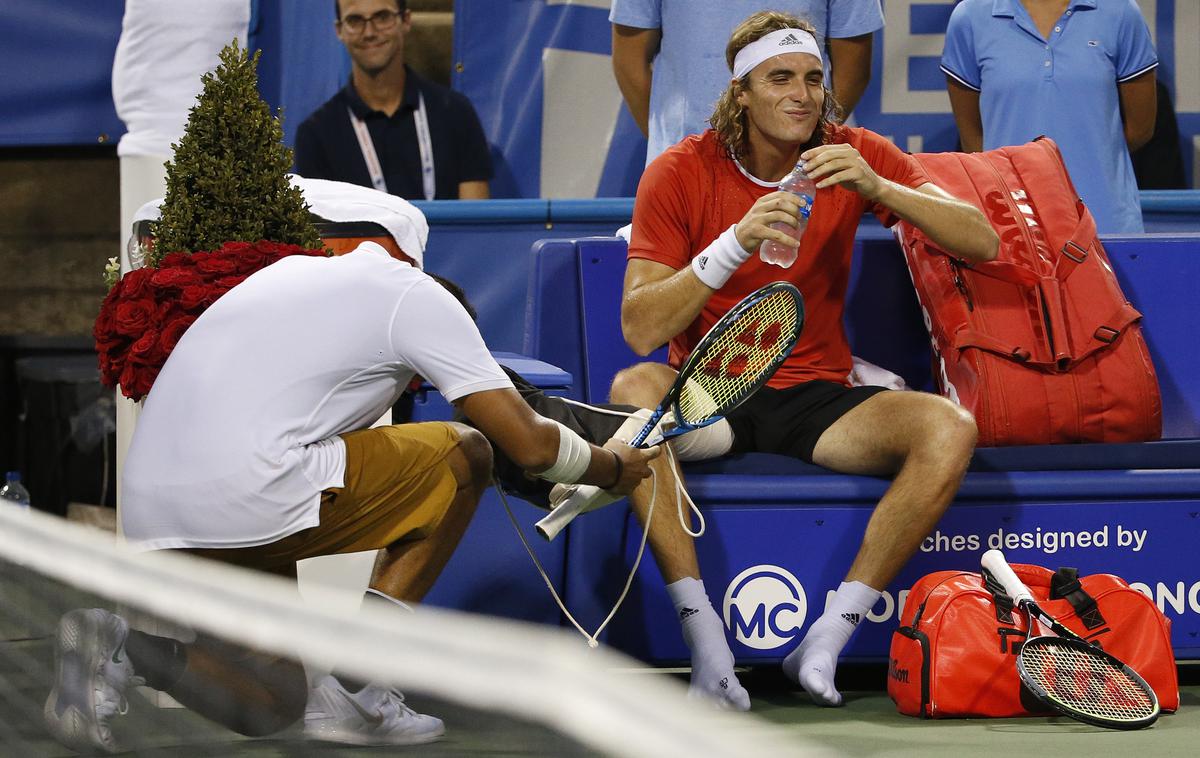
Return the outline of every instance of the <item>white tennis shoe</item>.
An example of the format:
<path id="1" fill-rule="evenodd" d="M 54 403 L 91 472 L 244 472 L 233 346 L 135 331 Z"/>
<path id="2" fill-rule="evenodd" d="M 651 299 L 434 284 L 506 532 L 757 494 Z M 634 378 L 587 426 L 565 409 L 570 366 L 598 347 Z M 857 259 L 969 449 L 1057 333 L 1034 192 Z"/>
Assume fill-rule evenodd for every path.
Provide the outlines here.
<path id="1" fill-rule="evenodd" d="M 429 743 L 438 739 L 445 733 L 444 722 L 435 717 L 418 713 L 406 705 L 401 692 L 370 684 L 357 693 L 350 693 L 334 676 L 326 676 L 311 689 L 306 707 L 304 732 L 307 739 L 361 745 L 413 745 Z"/>
<path id="2" fill-rule="evenodd" d="M 127 712 L 126 689 L 144 682 L 134 674 L 124 648 L 128 632 L 127 624 L 122 618 L 102 608 L 71 610 L 60 619 L 56 637 L 55 658 L 55 684 L 44 705 L 44 721 L 52 736 L 61 743 L 79 752 L 117 752 L 117 747 L 109 725 L 109 719 Z"/>

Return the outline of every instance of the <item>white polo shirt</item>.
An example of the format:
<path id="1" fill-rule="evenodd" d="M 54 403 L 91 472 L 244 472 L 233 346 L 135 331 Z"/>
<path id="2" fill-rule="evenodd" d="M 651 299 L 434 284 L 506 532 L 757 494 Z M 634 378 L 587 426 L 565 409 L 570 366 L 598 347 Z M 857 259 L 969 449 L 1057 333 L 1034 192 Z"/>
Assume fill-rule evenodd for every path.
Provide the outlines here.
<path id="1" fill-rule="evenodd" d="M 368 427 L 390 408 L 416 373 L 433 383 L 449 402 L 477 392 L 513 386 L 491 355 L 467 313 L 445 289 L 417 269 L 390 257 L 381 246 L 366 242 L 350 254 L 332 258 L 288 257 L 252 275 L 213 304 L 186 332 L 167 361 L 145 401 L 123 470 L 121 514 L 124 535 L 139 548 L 227 548 L 266 544 L 318 524 L 321 490 L 344 485 L 345 446 L 338 434 Z"/>

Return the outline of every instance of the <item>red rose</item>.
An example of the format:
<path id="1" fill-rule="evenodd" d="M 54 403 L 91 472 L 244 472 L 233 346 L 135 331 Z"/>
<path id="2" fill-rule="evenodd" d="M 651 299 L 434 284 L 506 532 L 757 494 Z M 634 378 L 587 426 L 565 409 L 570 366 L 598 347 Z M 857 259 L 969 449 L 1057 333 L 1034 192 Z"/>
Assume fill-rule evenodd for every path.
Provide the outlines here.
<path id="1" fill-rule="evenodd" d="M 200 251 L 193 253 L 190 257 L 190 261 L 193 265 L 207 260 L 213 256 L 209 251 Z"/>
<path id="2" fill-rule="evenodd" d="M 255 247 L 252 243 L 244 241 L 231 241 L 223 244 L 219 251 L 214 251 L 214 254 L 219 254 L 229 256 L 239 256 L 254 251 Z"/>
<path id="3" fill-rule="evenodd" d="M 155 269 L 142 268 L 126 273 L 119 281 L 120 291 L 118 297 L 123 300 L 135 299 L 144 296 L 149 285 L 149 280 Z"/>
<path id="4" fill-rule="evenodd" d="M 154 299 L 143 298 L 136 300 L 119 302 L 116 307 L 113 319 L 113 328 L 116 333 L 130 337 L 138 337 L 148 328 L 155 318 L 157 309 Z"/>
<path id="5" fill-rule="evenodd" d="M 159 334 L 159 348 L 165 355 L 169 356 L 176 346 L 179 340 L 197 317 L 189 315 L 184 315 L 174 319 L 165 325 Z"/>
<path id="6" fill-rule="evenodd" d="M 204 274 L 217 275 L 227 275 L 236 272 L 236 264 L 234 260 L 226 257 L 214 255 L 208 259 L 196 263 L 196 269 Z"/>
<path id="7" fill-rule="evenodd" d="M 189 312 L 205 309 L 214 302 L 219 294 L 212 286 L 204 284 L 196 284 L 183 287 L 178 297 L 178 304 L 182 310 Z"/>
<path id="8" fill-rule="evenodd" d="M 220 290 L 222 294 L 244 281 L 249 276 L 242 274 L 221 277 L 216 280 L 214 284 Z"/>
<path id="9" fill-rule="evenodd" d="M 158 347 L 159 333 L 157 329 L 149 329 L 133 343 L 130 349 L 130 357 L 136 362 L 144 364 L 155 363 L 161 356 L 161 352 Z"/>
<path id="10" fill-rule="evenodd" d="M 151 283 L 157 288 L 180 288 L 201 282 L 201 276 L 192 268 L 171 267 L 158 270 L 151 276 Z"/>
<path id="11" fill-rule="evenodd" d="M 175 267 L 188 267 L 193 265 L 192 255 L 182 252 L 172 252 L 163 257 L 159 264 L 159 269 Z"/>

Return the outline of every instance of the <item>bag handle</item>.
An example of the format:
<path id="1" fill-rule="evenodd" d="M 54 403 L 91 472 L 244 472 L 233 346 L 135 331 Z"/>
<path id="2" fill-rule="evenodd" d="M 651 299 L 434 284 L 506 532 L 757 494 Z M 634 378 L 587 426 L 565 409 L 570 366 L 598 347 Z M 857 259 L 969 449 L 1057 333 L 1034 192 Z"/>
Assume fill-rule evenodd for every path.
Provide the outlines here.
<path id="1" fill-rule="evenodd" d="M 1051 576 L 1050 600 L 1066 599 L 1082 622 L 1089 631 L 1103 626 L 1107 623 L 1098 607 L 1096 600 L 1084 590 L 1078 576 L 1077 568 L 1061 567 Z"/>

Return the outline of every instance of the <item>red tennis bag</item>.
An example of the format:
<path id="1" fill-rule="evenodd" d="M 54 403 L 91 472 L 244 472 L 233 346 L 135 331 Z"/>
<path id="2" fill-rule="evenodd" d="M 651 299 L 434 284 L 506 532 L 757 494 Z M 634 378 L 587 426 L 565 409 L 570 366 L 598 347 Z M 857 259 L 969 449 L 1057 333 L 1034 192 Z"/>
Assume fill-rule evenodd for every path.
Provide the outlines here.
<path id="1" fill-rule="evenodd" d="M 935 380 L 941 393 L 975 414 L 981 446 L 1075 442 L 1124 442 L 1156 439 L 1161 436 L 1161 401 L 1155 371 L 1139 323 L 1141 315 L 1125 298 L 1096 232 L 1094 220 L 1075 192 L 1055 142 L 1044 137 L 1027 144 L 979 153 L 940 153 L 915 155 L 932 180 L 953 195 L 980 208 L 1001 238 L 998 258 L 986 263 L 968 263 L 944 253 L 915 226 L 903 221 L 896 228 L 932 339 Z"/>
<path id="2" fill-rule="evenodd" d="M 910 590 L 890 650 L 887 691 L 901 713 L 926 718 L 969 717 L 1009 717 L 1050 713 L 1022 688 L 1016 669 L 1016 657 L 1026 636 L 1025 619 L 998 585 L 991 585 L 978 572 L 940 571 L 922 577 Z M 1170 622 L 1151 600 L 1114 575 L 1098 574 L 1079 578 L 1073 568 L 1052 571 L 1036 566 L 1013 563 L 1012 568 L 1031 591 L 1041 608 L 1068 628 L 1132 666 L 1155 691 L 1163 711 L 1175 711 L 1179 704 L 1177 673 L 1170 641 Z"/>

